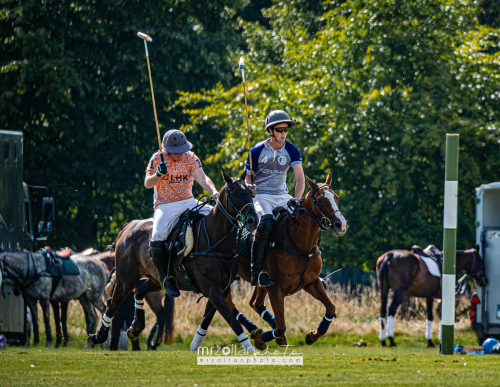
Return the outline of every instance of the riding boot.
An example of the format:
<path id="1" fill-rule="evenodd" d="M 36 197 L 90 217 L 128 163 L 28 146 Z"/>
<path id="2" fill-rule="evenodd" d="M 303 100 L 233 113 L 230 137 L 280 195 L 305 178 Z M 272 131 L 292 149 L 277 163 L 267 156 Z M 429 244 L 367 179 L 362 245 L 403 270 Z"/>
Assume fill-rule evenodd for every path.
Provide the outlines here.
<path id="1" fill-rule="evenodd" d="M 152 262 L 155 266 L 160 284 L 166 295 L 173 297 L 179 297 L 180 295 L 179 289 L 174 285 L 174 280 L 166 277 L 165 268 L 168 268 L 169 261 L 166 252 L 166 247 L 164 241 L 150 241 L 149 244 L 150 257 Z"/>
<path id="2" fill-rule="evenodd" d="M 273 285 L 274 283 L 270 278 L 268 273 L 263 269 L 266 252 L 270 246 L 271 239 L 275 228 L 276 221 L 272 215 L 264 215 L 261 219 L 258 227 L 255 236 L 252 246 L 251 255 L 251 286 L 267 287 Z"/>

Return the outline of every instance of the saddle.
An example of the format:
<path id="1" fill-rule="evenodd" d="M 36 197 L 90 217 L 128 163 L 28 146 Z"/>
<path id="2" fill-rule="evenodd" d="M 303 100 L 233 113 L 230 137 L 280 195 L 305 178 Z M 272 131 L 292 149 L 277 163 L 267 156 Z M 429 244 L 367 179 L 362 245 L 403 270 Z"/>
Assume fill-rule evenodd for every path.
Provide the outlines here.
<path id="1" fill-rule="evenodd" d="M 60 277 L 64 280 L 66 275 L 80 275 L 79 269 L 75 262 L 70 258 L 71 253 L 71 249 L 65 249 L 60 252 L 56 252 L 48 246 L 38 251 L 43 255 L 47 269 L 47 273 L 54 277 Z"/>
<path id="2" fill-rule="evenodd" d="M 193 225 L 205 216 L 200 214 L 198 210 L 186 210 L 179 218 L 174 228 L 165 242 L 166 243 L 167 255 L 169 259 L 169 276 L 173 276 L 178 282 L 178 286 L 190 289 L 198 293 L 201 291 L 195 286 L 183 264 L 193 248 L 194 244 Z M 186 261 L 193 259 L 195 257 L 189 257 Z"/>
<path id="3" fill-rule="evenodd" d="M 436 262 L 439 268 L 441 275 L 442 273 L 442 252 L 433 245 L 432 244 L 423 249 L 417 245 L 413 245 L 411 249 L 412 253 L 417 255 L 426 257 L 430 258 Z"/>

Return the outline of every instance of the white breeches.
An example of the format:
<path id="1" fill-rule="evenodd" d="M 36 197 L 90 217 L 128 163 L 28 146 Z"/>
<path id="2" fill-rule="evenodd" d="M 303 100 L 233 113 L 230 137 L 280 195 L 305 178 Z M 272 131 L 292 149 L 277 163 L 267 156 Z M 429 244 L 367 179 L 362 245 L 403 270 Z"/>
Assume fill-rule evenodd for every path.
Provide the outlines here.
<path id="1" fill-rule="evenodd" d="M 160 204 L 155 209 L 153 220 L 153 226 L 151 240 L 166 240 L 172 230 L 175 226 L 179 217 L 185 210 L 194 208 L 198 203 L 193 197 L 188 199 L 171 203 Z M 200 213 L 207 216 L 213 207 L 209 205 L 205 205 Z"/>
<path id="2" fill-rule="evenodd" d="M 259 217 L 269 214 L 273 214 L 273 210 L 278 207 L 281 206 L 287 209 L 287 205 L 288 201 L 293 197 L 288 194 L 277 195 L 261 194 L 257 194 L 253 200 L 254 205 L 257 213 Z"/>

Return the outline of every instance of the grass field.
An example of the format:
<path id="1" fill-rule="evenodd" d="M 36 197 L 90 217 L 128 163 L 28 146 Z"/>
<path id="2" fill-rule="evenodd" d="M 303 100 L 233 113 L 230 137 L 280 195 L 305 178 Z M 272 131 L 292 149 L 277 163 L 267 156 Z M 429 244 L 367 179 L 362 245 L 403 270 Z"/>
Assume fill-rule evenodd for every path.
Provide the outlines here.
<path id="1" fill-rule="evenodd" d="M 398 348 L 380 348 L 374 337 L 367 336 L 369 347 L 359 348 L 334 343 L 344 341 L 335 335 L 330 335 L 313 346 L 299 345 L 293 348 L 304 357 L 304 366 L 196 366 L 196 353 L 189 352 L 188 341 L 168 346 L 163 344 L 158 351 L 123 352 L 111 352 L 98 348 L 91 350 L 81 350 L 85 338 L 73 338 L 70 348 L 56 349 L 32 348 L 28 349 L 12 347 L 0 353 L 0 386 L 51 385 L 151 386 L 156 385 L 201 387 L 206 386 L 274 386 L 279 385 L 318 386 L 334 384 L 340 385 L 444 385 L 465 386 L 500 385 L 500 355 L 481 356 L 461 355 L 447 356 L 439 355 L 437 349 L 425 349 L 424 343 L 408 336 L 398 337 L 398 341 L 402 343 Z M 209 336 L 206 341 L 207 346 L 229 344 L 229 337 Z M 273 344 L 269 349 L 276 350 L 277 346 Z"/>
<path id="2" fill-rule="evenodd" d="M 189 352 L 189 344 L 203 313 L 205 301 L 198 302 L 197 295 L 185 293 L 176 301 L 175 322 L 175 337 L 173 346 L 162 344 L 157 351 L 146 351 L 145 334 L 155 321 L 154 314 L 147 309 L 147 328 L 140 337 L 142 352 L 113 352 L 101 349 L 84 350 L 86 334 L 82 310 L 77 302 L 71 302 L 68 322 L 71 340 L 68 348 L 45 349 L 45 334 L 41 320 L 41 340 L 38 348 L 10 347 L 0 354 L 0 386 L 35 385 L 88 385 L 151 386 L 156 385 L 200 387 L 205 386 L 274 386 L 279 385 L 318 386 L 330 384 L 353 385 L 455 385 L 500 385 L 500 356 L 441 356 L 436 349 L 427 349 L 424 336 L 425 326 L 425 306 L 420 300 L 412 299 L 405 320 L 396 317 L 395 338 L 399 348 L 381 348 L 378 337 L 378 295 L 374 286 L 353 288 L 334 285 L 328 292 L 336 305 L 339 318 L 332 323 L 329 333 L 312 346 L 304 345 L 305 334 L 317 326 L 324 313 L 324 307 L 303 292 L 286 299 L 287 331 L 288 342 L 304 357 L 304 366 L 196 366 L 196 353 Z M 471 330 L 467 312 L 470 296 L 466 294 L 457 300 L 456 344 L 473 346 L 478 344 Z M 203 346 L 211 347 L 236 345 L 235 336 L 220 316 L 216 315 Z M 232 288 L 239 308 L 264 329 L 267 325 L 248 306 L 251 289 L 248 284 L 243 283 Z M 369 347 L 353 347 L 361 338 Z M 437 336 L 439 318 L 435 319 L 433 334 Z M 273 343 L 269 350 L 279 350 Z"/>

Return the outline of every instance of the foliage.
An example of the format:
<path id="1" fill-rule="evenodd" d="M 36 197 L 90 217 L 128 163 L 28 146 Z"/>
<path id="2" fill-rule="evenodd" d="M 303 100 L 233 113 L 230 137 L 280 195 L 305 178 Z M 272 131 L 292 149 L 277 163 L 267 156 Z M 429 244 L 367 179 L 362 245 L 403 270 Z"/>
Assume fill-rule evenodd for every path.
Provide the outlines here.
<path id="1" fill-rule="evenodd" d="M 277 2 L 265 15 L 270 17 L 271 30 L 240 20 L 248 46 L 246 54 L 250 125 L 253 144 L 267 137 L 263 129 L 264 118 L 270 110 L 283 109 L 299 123 L 289 135 L 302 152 L 306 174 L 322 181 L 330 170 L 334 176 L 333 188 L 341 195 L 342 212 L 349 220 L 350 229 L 342 239 L 325 238 L 324 259 L 331 265 L 360 265 L 373 270 L 377 256 L 393 248 L 409 248 L 414 244 L 441 246 L 444 181 L 445 133 L 456 132 L 461 134 L 458 247 L 475 244 L 473 188 L 499 179 L 498 78 L 497 30 L 479 24 L 477 4 L 464 1 L 438 0 L 387 0 L 375 1 L 353 0 L 342 3 L 331 1 L 324 2 L 324 14 L 300 13 L 303 1 Z M 242 85 L 228 88 L 220 83 L 216 88 L 195 93 L 183 92 L 176 104 L 192 117 L 185 129 L 195 132 L 201 127 L 219 128 L 226 134 L 215 154 L 205 160 L 210 163 L 221 163 L 236 172 L 241 171 L 246 154 L 246 142 Z M 321 26 L 313 36 L 307 28 L 312 23 Z"/>
<path id="2" fill-rule="evenodd" d="M 148 74 L 143 42 L 134 35 L 140 30 L 153 36 L 153 42 L 148 44 L 160 132 L 179 126 L 183 119 L 182 114 L 168 108 L 176 98 L 176 90 L 194 91 L 221 82 L 230 87 L 234 81 L 228 51 L 237 52 L 242 42 L 234 16 L 248 4 L 247 0 L 205 0 L 118 1 L 61 0 L 23 1 L 2 0 L 0 12 L 0 37 L 3 44 L 0 50 L 1 81 L 0 86 L 0 128 L 11 130 L 22 130 L 25 136 L 24 145 L 25 180 L 28 184 L 47 185 L 56 200 L 57 217 L 50 243 L 54 246 L 68 245 L 80 249 L 97 244 L 100 249 L 112 241 L 125 222 L 135 218 L 151 217 L 152 211 L 152 191 L 143 188 L 144 169 L 151 155 L 158 147 Z M 202 160 L 212 141 L 218 141 L 218 133 L 212 133 L 208 141 L 202 136 L 190 138 Z"/>

